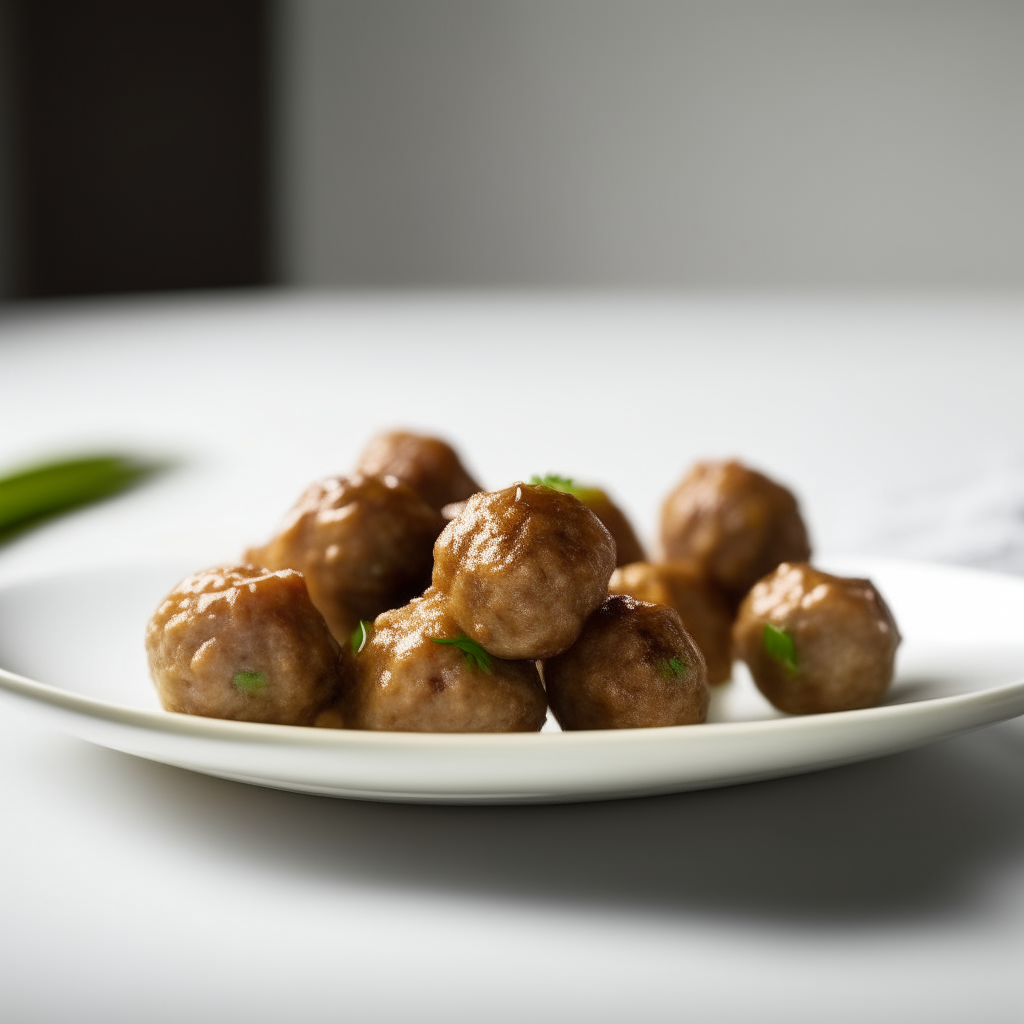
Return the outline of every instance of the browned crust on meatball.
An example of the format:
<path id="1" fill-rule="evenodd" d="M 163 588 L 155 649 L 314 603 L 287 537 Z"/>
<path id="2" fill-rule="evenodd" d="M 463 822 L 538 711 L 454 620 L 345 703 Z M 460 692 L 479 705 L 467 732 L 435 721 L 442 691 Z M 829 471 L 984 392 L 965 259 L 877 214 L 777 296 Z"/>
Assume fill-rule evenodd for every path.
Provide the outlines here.
<path id="1" fill-rule="evenodd" d="M 741 606 L 734 628 L 735 651 L 747 664 L 758 688 L 776 708 L 794 715 L 850 710 L 873 706 L 881 700 L 891 683 L 900 635 L 892 613 L 870 580 L 831 576 L 804 564 L 784 563 L 753 587 Z M 792 641 L 796 657 L 796 672 L 768 654 L 764 638 L 766 623 L 786 632 Z"/>
<path id="2" fill-rule="evenodd" d="M 728 602 L 716 587 L 709 581 L 697 562 L 690 560 L 656 564 L 637 562 L 616 569 L 610 581 L 609 592 L 613 594 L 626 594 L 643 601 L 668 605 L 678 612 L 686 630 L 698 645 L 705 659 L 709 684 L 715 685 L 727 681 L 732 675 L 732 615 Z"/>
<path id="3" fill-rule="evenodd" d="M 661 534 L 664 556 L 670 560 L 695 559 L 736 607 L 754 583 L 784 561 L 807 561 L 811 552 L 806 528 L 793 493 L 760 473 L 734 461 L 696 463 L 663 504 Z"/>
<path id="4" fill-rule="evenodd" d="M 450 611 L 459 628 L 493 655 L 514 660 L 548 658 L 567 648 L 577 637 L 587 617 L 604 599 L 615 560 L 615 542 L 594 513 L 571 495 L 540 485 L 517 484 L 503 490 L 471 496 L 462 512 L 449 524 L 435 543 L 433 585 L 448 595 Z"/>
<path id="5" fill-rule="evenodd" d="M 622 594 L 609 597 L 589 618 L 578 640 L 565 653 L 544 662 L 544 673 L 551 710 L 564 730 L 636 728 L 698 724 L 705 721 L 710 700 L 703 656 L 674 609 L 661 604 L 650 604 Z"/>
<path id="6" fill-rule="evenodd" d="M 365 474 L 383 476 L 391 475 L 410 486 L 434 508 L 439 511 L 446 505 L 464 500 L 482 489 L 467 472 L 454 448 L 441 439 L 399 430 L 380 434 L 371 440 L 359 458 L 356 471 Z"/>
<path id="7" fill-rule="evenodd" d="M 292 725 L 309 725 L 335 696 L 344 672 L 341 650 L 308 595 L 302 575 L 291 570 L 273 572 L 250 565 L 231 565 L 199 572 L 183 580 L 161 604 L 148 623 L 145 642 L 151 675 L 165 710 L 209 717 Z"/>
<path id="8" fill-rule="evenodd" d="M 342 720 L 350 728 L 398 731 L 461 732 L 506 732 L 539 731 L 545 721 L 547 700 L 534 662 L 488 658 L 486 668 L 468 658 L 458 647 L 436 643 L 434 639 L 453 639 L 460 636 L 459 627 L 447 612 L 444 594 L 432 589 L 403 607 L 383 613 L 376 619 L 362 651 L 355 658 L 356 670 L 339 704 Z"/>
<path id="9" fill-rule="evenodd" d="M 247 551 L 247 560 L 272 569 L 292 568 L 304 573 L 310 596 L 340 643 L 345 644 L 360 619 L 372 619 L 386 609 L 400 606 L 429 586 L 434 544 L 445 522 L 412 488 L 393 478 L 358 475 L 349 477 L 330 477 L 312 484 L 289 513 L 276 536 L 265 546 Z"/>

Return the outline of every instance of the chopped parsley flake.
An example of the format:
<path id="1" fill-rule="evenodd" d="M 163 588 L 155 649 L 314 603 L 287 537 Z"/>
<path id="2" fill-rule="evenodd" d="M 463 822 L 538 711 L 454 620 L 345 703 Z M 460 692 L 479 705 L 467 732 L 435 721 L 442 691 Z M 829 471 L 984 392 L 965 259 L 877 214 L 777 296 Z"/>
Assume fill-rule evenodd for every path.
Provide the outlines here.
<path id="1" fill-rule="evenodd" d="M 543 486 L 574 496 L 585 504 L 590 504 L 595 501 L 599 502 L 605 498 L 604 492 L 593 486 L 577 484 L 574 479 L 554 474 L 549 474 L 543 477 L 536 475 L 531 476 L 531 484 Z"/>
<path id="2" fill-rule="evenodd" d="M 574 493 L 577 489 L 572 478 L 564 477 L 554 474 L 549 474 L 542 477 L 534 474 L 531 478 L 531 484 L 543 486 L 568 493 Z"/>
<path id="3" fill-rule="evenodd" d="M 255 672 L 242 671 L 235 673 L 233 679 L 234 686 L 248 694 L 255 694 L 264 688 L 267 684 L 267 677 L 265 673 L 261 672 Z"/>
<path id="4" fill-rule="evenodd" d="M 684 660 L 678 656 L 676 656 L 662 662 L 662 668 L 663 674 L 667 677 L 674 677 L 679 678 L 684 676 L 688 670 L 688 666 Z"/>
<path id="5" fill-rule="evenodd" d="M 489 674 L 492 670 L 492 664 L 491 657 L 485 649 L 473 640 L 464 635 L 453 638 L 430 638 L 436 644 L 456 647 L 463 652 L 467 664 Z"/>
<path id="6" fill-rule="evenodd" d="M 365 646 L 372 624 L 369 620 L 360 620 L 358 625 L 353 633 L 351 637 L 351 648 L 353 654 L 359 654 Z"/>
<path id="7" fill-rule="evenodd" d="M 766 653 L 784 669 L 788 675 L 795 676 L 799 671 L 799 666 L 797 661 L 794 642 L 790 634 L 784 630 L 766 622 L 763 633 L 763 642 Z"/>

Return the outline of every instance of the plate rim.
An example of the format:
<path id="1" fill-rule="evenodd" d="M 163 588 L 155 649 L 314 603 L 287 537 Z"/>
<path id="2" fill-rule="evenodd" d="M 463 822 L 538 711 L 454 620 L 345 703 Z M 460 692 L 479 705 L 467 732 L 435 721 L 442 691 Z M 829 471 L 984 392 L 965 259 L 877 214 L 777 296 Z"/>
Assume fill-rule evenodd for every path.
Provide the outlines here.
<path id="1" fill-rule="evenodd" d="M 235 743 L 311 747 L 365 746 L 436 747 L 447 746 L 501 748 L 557 744 L 582 746 L 637 742 L 653 736 L 672 737 L 722 736 L 737 737 L 765 732 L 780 733 L 826 728 L 833 723 L 888 719 L 960 707 L 998 705 L 1024 695 L 1024 679 L 965 693 L 853 710 L 735 722 L 703 723 L 696 725 L 556 732 L 476 733 L 408 732 L 321 728 L 238 721 L 131 707 L 89 697 L 0 669 L 0 689 L 11 696 L 95 720 L 164 734 Z"/>
<path id="2" fill-rule="evenodd" d="M 435 749 L 454 746 L 461 749 L 484 748 L 503 750 L 518 747 L 581 746 L 642 743 L 657 736 L 685 743 L 700 742 L 697 737 L 739 737 L 764 733 L 796 733 L 859 721 L 886 720 L 960 708 L 979 710 L 987 705 L 1002 705 L 1024 695 L 1024 676 L 1015 681 L 961 693 L 844 711 L 730 722 L 709 722 L 693 725 L 555 732 L 480 733 L 392 731 L 317 728 L 212 718 L 115 703 L 35 680 L 0 667 L 0 693 L 26 703 L 60 710 L 80 718 L 166 735 L 240 744 L 312 748 L 358 747 Z M 48 566 L 35 573 L 0 574 L 0 592 L 46 583 L 70 575 L 100 571 L 176 565 L 184 559 L 153 555 L 101 561 L 89 559 L 62 567 Z M 866 554 L 823 554 L 816 562 L 825 565 L 849 563 L 969 576 L 1024 588 L 1024 578 L 974 567 Z M 1023 709 L 1003 718 L 1024 714 Z"/>

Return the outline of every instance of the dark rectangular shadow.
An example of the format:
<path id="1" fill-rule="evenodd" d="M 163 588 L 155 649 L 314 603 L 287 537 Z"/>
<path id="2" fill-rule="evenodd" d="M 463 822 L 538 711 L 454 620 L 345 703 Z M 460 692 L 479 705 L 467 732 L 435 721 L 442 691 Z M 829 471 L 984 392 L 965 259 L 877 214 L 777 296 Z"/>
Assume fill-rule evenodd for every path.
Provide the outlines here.
<path id="1" fill-rule="evenodd" d="M 13 83 L 14 186 L 16 233 L 13 274 L 16 297 L 37 297 L 254 286 L 270 282 L 269 191 L 270 5 L 264 0 L 15 0 L 11 12 Z"/>

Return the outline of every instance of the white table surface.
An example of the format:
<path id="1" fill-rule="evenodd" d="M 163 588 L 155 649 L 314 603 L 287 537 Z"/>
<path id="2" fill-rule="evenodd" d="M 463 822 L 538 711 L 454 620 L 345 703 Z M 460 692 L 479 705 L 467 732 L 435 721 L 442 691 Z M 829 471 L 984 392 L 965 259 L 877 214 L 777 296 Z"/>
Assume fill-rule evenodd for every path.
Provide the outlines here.
<path id="1" fill-rule="evenodd" d="M 41 729 L 30 717 L 3 714 L 0 730 L 0 1019 L 19 1022 L 322 1021 L 1019 1021 L 1024 1013 L 1024 729 L 1018 721 L 888 759 L 787 780 L 663 798 L 577 806 L 461 808 L 374 805 L 260 790 L 122 756 Z M 71 564 L 186 551 L 202 563 L 230 557 L 267 533 L 309 478 L 347 468 L 370 433 L 395 423 L 427 428 L 452 437 L 487 485 L 554 470 L 607 484 L 649 537 L 661 497 L 694 457 L 737 453 L 796 487 L 820 550 L 892 550 L 886 520 L 922 494 L 946 492 L 995 464 L 1016 465 L 1024 449 L 1024 301 L 555 299 L 282 297 L 266 296 L 75 304 L 9 310 L 0 317 L 0 466 L 60 452 L 110 447 L 179 456 L 182 468 L 140 491 L 49 525 L 0 550 L 0 580 Z"/>

